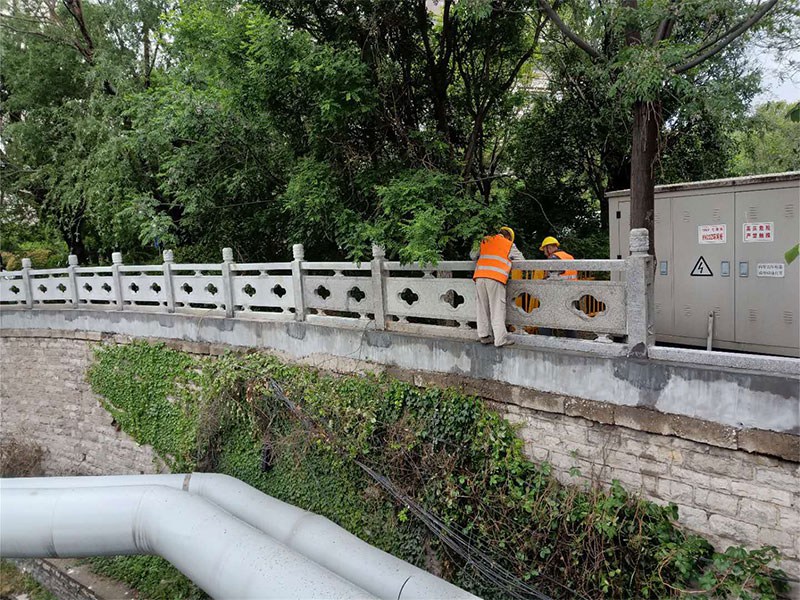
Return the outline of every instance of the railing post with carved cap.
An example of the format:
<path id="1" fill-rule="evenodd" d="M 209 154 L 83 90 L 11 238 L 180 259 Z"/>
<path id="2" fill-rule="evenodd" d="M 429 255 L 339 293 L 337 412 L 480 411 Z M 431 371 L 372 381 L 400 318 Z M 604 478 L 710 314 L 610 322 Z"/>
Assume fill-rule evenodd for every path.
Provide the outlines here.
<path id="1" fill-rule="evenodd" d="M 235 311 L 235 295 L 232 264 L 233 264 L 233 252 L 232 248 L 227 247 L 222 249 L 223 258 L 223 262 L 221 266 L 222 276 L 223 298 L 225 306 L 226 317 L 230 318 L 234 317 Z"/>
<path id="2" fill-rule="evenodd" d="M 21 262 L 22 280 L 25 293 L 25 302 L 28 308 L 32 309 L 34 304 L 33 299 L 33 289 L 30 272 L 32 265 L 31 258 L 22 258 Z"/>
<path id="3" fill-rule="evenodd" d="M 305 321 L 305 307 L 303 293 L 303 284 L 302 263 L 304 259 L 304 246 L 301 244 L 294 244 L 292 248 L 293 252 L 293 260 L 291 264 L 293 287 L 295 306 L 295 319 L 301 321 Z"/>
<path id="4" fill-rule="evenodd" d="M 371 269 L 374 319 L 376 329 L 382 330 L 386 329 L 385 306 L 385 294 L 384 265 L 385 251 L 383 247 L 373 243 L 372 249 L 373 259 L 371 262 Z"/>
<path id="5" fill-rule="evenodd" d="M 649 247 L 649 234 L 647 229 L 639 228 L 630 231 L 630 256 L 627 260 L 626 277 L 626 292 L 628 348 L 629 355 L 639 357 L 647 357 L 648 348 L 655 342 L 653 323 L 654 307 L 652 257 L 647 254 Z"/>
<path id="6" fill-rule="evenodd" d="M 112 276 L 114 285 L 115 299 L 115 303 L 118 310 L 123 310 L 124 303 L 121 273 L 119 269 L 123 261 L 121 252 L 112 252 Z"/>
<path id="7" fill-rule="evenodd" d="M 175 309 L 175 298 L 173 281 L 172 276 L 172 265 L 174 261 L 174 254 L 173 250 L 167 249 L 163 251 L 163 265 L 164 287 L 166 302 L 166 308 L 168 313 L 174 313 Z"/>
<path id="8" fill-rule="evenodd" d="M 68 257 L 68 266 L 67 268 L 70 285 L 72 308 L 78 308 L 80 302 L 78 284 L 76 272 L 76 268 L 78 265 L 78 256 L 71 254 Z"/>

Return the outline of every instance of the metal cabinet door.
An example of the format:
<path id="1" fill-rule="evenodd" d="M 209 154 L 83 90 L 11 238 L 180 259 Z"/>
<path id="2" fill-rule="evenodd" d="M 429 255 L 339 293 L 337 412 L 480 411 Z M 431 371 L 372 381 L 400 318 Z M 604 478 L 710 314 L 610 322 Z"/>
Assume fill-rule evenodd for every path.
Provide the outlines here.
<path id="1" fill-rule="evenodd" d="M 674 317 L 674 335 L 702 339 L 707 338 L 708 314 L 714 311 L 714 340 L 734 341 L 734 278 L 732 273 L 734 257 L 734 193 L 679 195 L 672 198 L 672 222 L 674 238 L 673 251 L 674 273 L 673 279 Z M 700 243 L 698 227 L 726 225 L 726 243 Z M 727 263 L 729 270 L 727 277 L 722 271 L 723 263 Z"/>
<path id="2" fill-rule="evenodd" d="M 800 261 L 795 261 L 790 265 L 785 264 L 784 253 L 797 243 L 800 236 L 800 188 L 796 183 L 791 187 L 764 189 L 753 191 L 737 191 L 736 196 L 736 340 L 742 343 L 798 349 L 800 341 Z M 748 232 L 749 241 L 745 243 L 745 224 L 772 224 L 768 229 L 773 241 L 762 241 L 752 236 L 758 232 Z"/>
<path id="3" fill-rule="evenodd" d="M 674 271 L 673 252 L 673 232 L 671 216 L 671 197 L 656 196 L 654 203 L 654 226 L 656 262 L 654 288 L 654 304 L 656 333 L 663 335 L 672 335 L 674 327 L 673 292 Z"/>

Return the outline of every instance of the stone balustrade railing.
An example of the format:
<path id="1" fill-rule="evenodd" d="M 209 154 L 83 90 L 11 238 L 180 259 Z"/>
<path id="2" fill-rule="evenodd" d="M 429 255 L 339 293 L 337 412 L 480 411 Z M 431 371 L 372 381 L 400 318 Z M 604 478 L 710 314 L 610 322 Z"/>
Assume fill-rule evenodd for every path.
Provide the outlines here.
<path id="1" fill-rule="evenodd" d="M 407 265 L 385 260 L 382 248 L 373 246 L 373 261 L 362 263 L 305 261 L 302 245 L 294 245 L 292 262 L 256 263 L 235 263 L 231 249 L 224 249 L 222 263 L 174 264 L 172 251 L 164 251 L 162 265 L 124 265 L 120 253 L 113 253 L 111 266 L 81 267 L 71 255 L 68 268 L 35 270 L 28 259 L 23 259 L 22 270 L 3 272 L 0 278 L 0 303 L 5 307 L 35 308 L 56 305 L 72 308 L 180 312 L 209 311 L 230 317 L 255 317 L 369 326 L 378 330 L 413 330 L 437 335 L 446 332 L 464 337 L 475 337 L 476 299 L 472 261 L 444 261 L 434 265 Z M 624 273 L 623 281 L 542 279 L 510 279 L 507 286 L 508 303 L 507 321 L 519 333 L 533 333 L 540 327 L 589 332 L 611 342 L 611 335 L 627 344 L 630 349 L 644 354 L 652 341 L 651 315 L 652 289 L 646 230 L 631 231 L 631 257 L 624 260 L 576 260 L 568 266 L 579 271 Z M 528 272 L 536 270 L 555 272 L 564 270 L 564 262 L 548 260 L 515 261 L 513 269 Z"/>

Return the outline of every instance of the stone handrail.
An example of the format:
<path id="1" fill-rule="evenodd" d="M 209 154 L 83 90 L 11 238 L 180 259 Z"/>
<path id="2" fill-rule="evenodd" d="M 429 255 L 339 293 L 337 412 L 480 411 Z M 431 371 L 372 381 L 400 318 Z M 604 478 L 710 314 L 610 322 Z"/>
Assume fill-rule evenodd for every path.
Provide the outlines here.
<path id="1" fill-rule="evenodd" d="M 22 270 L 3 272 L 0 278 L 0 303 L 4 307 L 33 308 L 56 305 L 72 308 L 180 312 L 209 311 L 230 317 L 256 317 L 372 327 L 378 330 L 411 330 L 434 335 L 448 334 L 475 338 L 476 293 L 472 277 L 474 261 L 443 261 L 435 265 L 404 264 L 385 260 L 382 248 L 373 246 L 373 260 L 365 263 L 305 261 L 303 245 L 294 245 L 292 262 L 235 263 L 231 249 L 224 248 L 222 263 L 174 264 L 172 251 L 164 251 L 162 265 L 123 265 L 121 253 L 114 252 L 111 266 L 79 267 L 75 256 L 70 255 L 68 268 L 32 270 L 30 259 L 23 259 Z M 631 232 L 631 256 L 624 260 L 578 260 L 569 262 L 570 270 L 625 273 L 624 281 L 566 280 L 552 274 L 548 279 L 510 279 L 507 286 L 507 321 L 519 333 L 532 333 L 537 326 L 599 334 L 602 341 L 611 342 L 610 335 L 624 340 L 630 350 L 643 354 L 652 342 L 652 277 L 644 229 Z M 528 260 L 513 262 L 514 271 L 563 271 L 563 261 Z"/>

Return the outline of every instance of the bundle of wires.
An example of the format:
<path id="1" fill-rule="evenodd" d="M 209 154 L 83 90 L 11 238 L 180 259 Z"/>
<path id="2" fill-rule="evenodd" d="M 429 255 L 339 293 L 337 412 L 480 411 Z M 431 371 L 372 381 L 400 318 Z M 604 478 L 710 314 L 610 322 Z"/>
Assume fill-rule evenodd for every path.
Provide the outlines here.
<path id="1" fill-rule="evenodd" d="M 274 395 L 300 422 L 309 433 L 321 433 L 338 453 L 354 463 L 401 505 L 408 508 L 443 544 L 462 559 L 489 586 L 514 598 L 522 600 L 552 600 L 552 598 L 532 585 L 520 579 L 502 566 L 502 556 L 479 540 L 469 539 L 453 529 L 439 517 L 418 503 L 388 478 L 363 462 L 348 455 L 336 441 L 335 437 L 329 429 L 316 421 L 287 397 L 280 385 L 275 380 L 269 379 L 269 387 Z M 569 593 L 572 598 L 587 598 L 558 581 L 543 575 L 551 583 Z"/>

